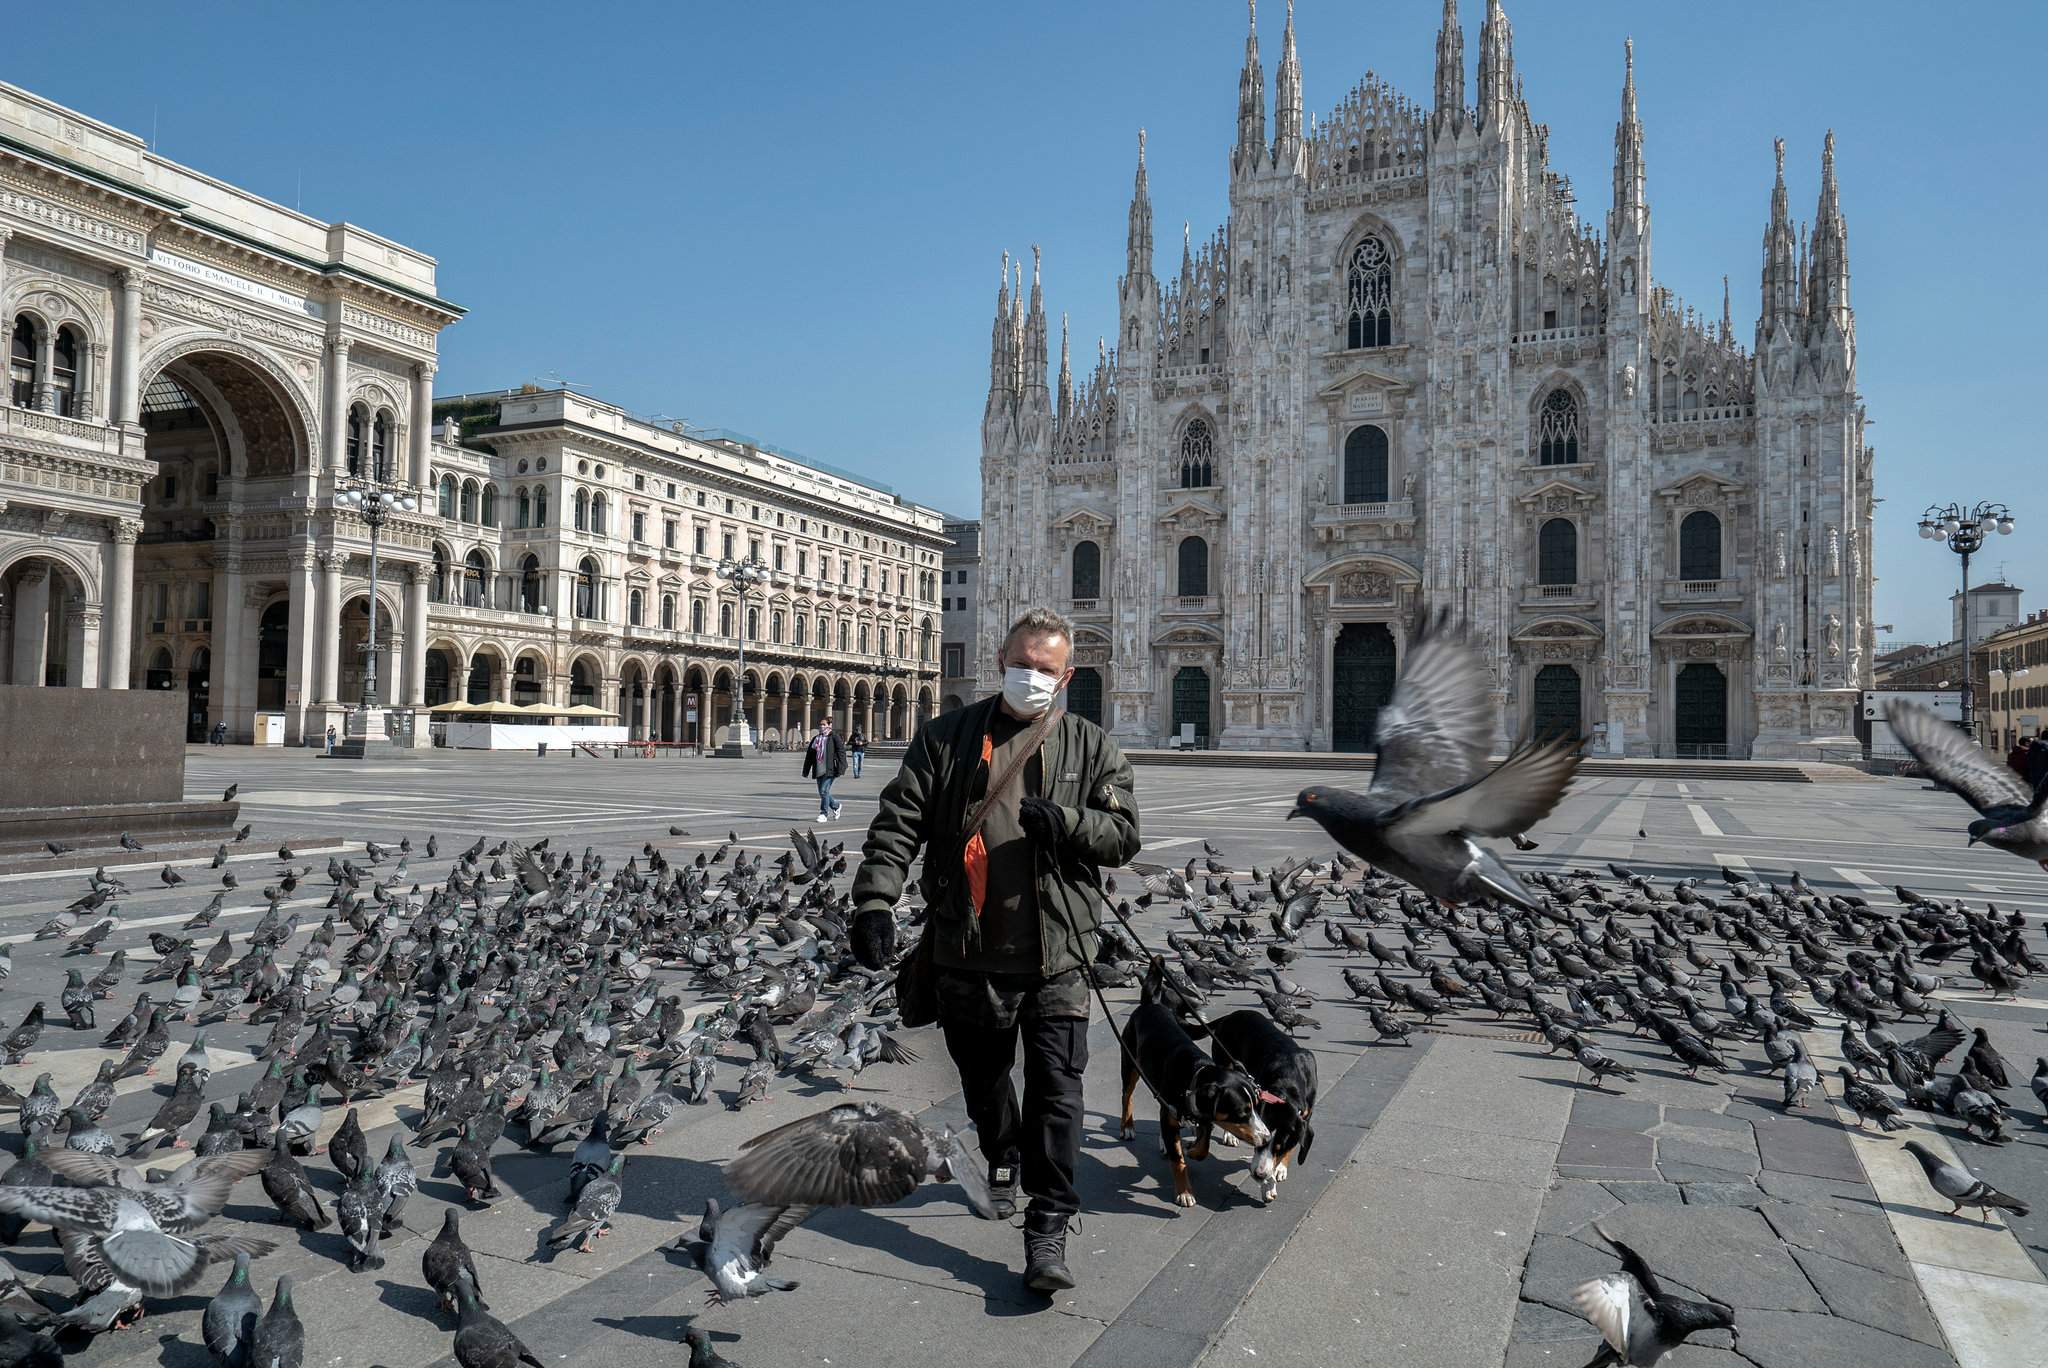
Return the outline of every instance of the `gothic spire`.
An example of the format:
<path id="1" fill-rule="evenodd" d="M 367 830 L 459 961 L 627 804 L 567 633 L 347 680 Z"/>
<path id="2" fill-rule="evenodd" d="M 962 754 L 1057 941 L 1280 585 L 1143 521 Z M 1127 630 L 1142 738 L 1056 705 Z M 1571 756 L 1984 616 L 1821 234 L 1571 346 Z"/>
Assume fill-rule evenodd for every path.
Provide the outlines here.
<path id="1" fill-rule="evenodd" d="M 1481 28 L 1478 70 L 1478 116 L 1482 127 L 1497 128 L 1505 124 L 1516 99 L 1517 89 L 1512 56 L 1512 32 L 1499 0 L 1488 0 L 1486 16 Z"/>
<path id="2" fill-rule="evenodd" d="M 1785 143 L 1782 137 L 1775 140 L 1776 179 L 1772 195 L 1770 219 L 1764 239 L 1759 338 L 1788 326 L 1797 315 L 1801 305 L 1797 273 L 1797 239 L 1789 215 L 1789 200 L 1784 178 Z"/>
<path id="3" fill-rule="evenodd" d="M 991 399 L 1000 394 L 1014 393 L 1015 359 L 1011 354 L 1009 345 L 1013 331 L 1013 321 L 1009 295 L 1010 265 L 1009 253 L 1005 250 L 999 281 L 999 290 L 992 333 L 991 376 Z"/>
<path id="4" fill-rule="evenodd" d="M 1846 225 L 1841 215 L 1835 165 L 1834 135 L 1831 129 L 1826 136 L 1822 160 L 1822 183 L 1812 238 L 1812 252 L 1809 268 L 1809 317 L 1818 324 L 1825 316 L 1840 325 L 1846 323 L 1849 307 Z"/>
<path id="5" fill-rule="evenodd" d="M 1462 30 L 1458 19 L 1457 0 L 1444 0 L 1442 23 L 1437 41 L 1435 88 L 1435 111 L 1439 119 L 1459 120 L 1464 112 L 1465 69 Z"/>
<path id="6" fill-rule="evenodd" d="M 1009 351 L 1011 366 L 1011 389 L 1020 394 L 1024 387 L 1024 360 L 1025 338 L 1024 294 L 1021 276 L 1021 258 L 1014 263 L 1014 283 L 1010 299 L 1011 313 L 1009 323 Z"/>
<path id="7" fill-rule="evenodd" d="M 1297 55 L 1293 19 L 1293 0 L 1288 0 L 1282 59 L 1277 70 L 1275 113 L 1276 136 L 1273 157 L 1276 164 L 1291 168 L 1297 159 L 1302 141 L 1302 96 L 1300 67 Z"/>
<path id="8" fill-rule="evenodd" d="M 1024 345 L 1022 359 L 1024 369 L 1022 390 L 1043 392 L 1046 385 L 1047 353 L 1047 325 L 1042 303 L 1041 268 L 1041 253 L 1039 245 L 1034 243 L 1032 249 L 1034 260 L 1034 270 L 1029 309 L 1024 325 Z"/>
<path id="9" fill-rule="evenodd" d="M 1724 274 L 1724 291 L 1723 310 L 1720 328 L 1720 341 L 1725 345 L 1732 343 L 1733 338 L 1730 287 L 1730 277 Z"/>
<path id="10" fill-rule="evenodd" d="M 1618 217 L 1626 212 L 1646 207 L 1646 179 L 1643 154 L 1643 131 L 1637 110 L 1637 95 L 1633 75 L 1633 43 L 1631 38 L 1625 42 L 1625 74 L 1621 118 L 1617 126 L 1614 174 L 1614 207 Z"/>
<path id="11" fill-rule="evenodd" d="M 1153 255 L 1152 216 L 1145 158 L 1145 130 L 1141 127 L 1139 134 L 1139 153 L 1132 201 L 1130 206 L 1127 242 L 1127 277 L 1133 282 L 1151 275 Z"/>
<path id="12" fill-rule="evenodd" d="M 1057 412 L 1059 425 L 1064 429 L 1073 406 L 1074 392 L 1070 366 L 1067 314 L 1062 314 L 1062 338 L 1057 389 Z"/>
<path id="13" fill-rule="evenodd" d="M 1233 164 L 1255 163 L 1265 144 L 1264 81 L 1256 33 L 1256 0 L 1248 0 L 1250 17 L 1244 65 L 1241 72 L 1238 126 L 1238 151 Z"/>

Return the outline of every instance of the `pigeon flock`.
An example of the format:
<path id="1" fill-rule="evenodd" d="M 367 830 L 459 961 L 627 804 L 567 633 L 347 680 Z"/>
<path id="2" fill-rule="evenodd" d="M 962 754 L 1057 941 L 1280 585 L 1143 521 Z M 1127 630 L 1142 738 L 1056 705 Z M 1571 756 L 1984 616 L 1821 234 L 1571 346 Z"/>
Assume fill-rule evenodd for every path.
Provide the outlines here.
<path id="1" fill-rule="evenodd" d="M 874 1066 L 917 1059 L 895 1020 L 894 977 L 852 959 L 845 846 L 796 830 L 784 852 L 747 851 L 730 832 L 716 851 L 672 859 L 650 842 L 621 865 L 586 846 L 581 854 L 479 837 L 434 880 L 438 837 L 329 858 L 324 879 L 281 847 L 262 915 L 245 932 L 216 928 L 233 875 L 173 933 L 123 945 L 119 901 L 129 889 L 104 870 L 37 933 L 80 965 L 69 967 L 55 1018 L 40 1001 L 0 1040 L 0 1107 L 16 1109 L 21 1156 L 0 1176 L 0 1245 L 32 1250 L 48 1238 L 73 1286 L 29 1283 L 0 1261 L 0 1363 L 61 1363 L 61 1339 L 127 1329 L 148 1303 L 220 1281 L 201 1331 L 222 1368 L 302 1368 L 305 1334 L 283 1275 L 266 1301 L 260 1261 L 287 1242 L 335 1231 L 356 1273 L 384 1269 L 394 1231 L 437 1228 L 413 1203 L 423 1176 L 446 1171 L 464 1194 L 438 1213 L 438 1234 L 420 1245 L 420 1285 L 432 1291 L 462 1368 L 512 1368 L 539 1360 L 492 1314 L 461 1216 L 500 1197 L 493 1162 L 520 1148 L 557 1156 L 552 1171 L 567 1180 L 556 1221 L 541 1242 L 564 1258 L 590 1250 L 606 1235 L 633 1182 L 630 1147 L 652 1142 L 679 1106 L 745 1109 L 793 1074 L 834 1087 Z M 1982 1182 L 1916 1118 L 1943 1116 L 1987 1146 L 2005 1143 L 2018 1073 L 1955 1010 L 1959 993 L 2014 994 L 2045 969 L 2026 916 L 1896 890 L 1897 905 L 1725 869 L 1672 879 L 1610 865 L 1518 874 L 1479 841 L 1526 834 L 1557 806 L 1579 765 L 1567 741 L 1526 743 L 1490 768 L 1480 738 L 1491 735 L 1487 680 L 1446 620 L 1426 624 L 1409 651 L 1381 724 L 1371 787 L 1303 789 L 1290 815 L 1320 824 L 1339 850 L 1243 871 L 1207 840 L 1181 868 L 1140 863 L 1106 877 L 1096 988 L 1130 989 L 1150 970 L 1190 1024 L 1252 1002 L 1290 1036 L 1346 1012 L 1389 1047 L 1445 1019 L 1514 1024 L 1574 1058 L 1585 1087 L 1625 1088 L 1645 1065 L 1625 1040 L 1652 1037 L 1686 1076 L 1778 1075 L 1787 1113 L 1825 1114 L 1832 1100 L 1878 1135 L 1902 1131 L 1934 1194 L 1983 1219 L 2027 1204 Z M 889 1207 L 931 1180 L 957 1182 L 976 1213 L 992 1217 L 988 1179 L 973 1141 L 872 1101 L 845 1101 L 755 1137 L 723 1170 L 729 1196 L 672 1244 L 708 1281 L 707 1304 L 726 1307 L 774 1293 L 801 1293 L 773 1267 L 774 1249 L 820 1207 Z M 1594 1362 L 1650 1365 L 1697 1331 L 1733 1325 L 1733 1312 L 1665 1294 L 1649 1266 L 1608 1237 L 1621 1263 L 1578 1289 L 1577 1303 L 1606 1343 Z M 1936 779 L 1986 814 L 1970 836 L 2034 858 L 2016 827 L 2034 819 L 1982 756 L 1944 736 L 1900 728 Z M 213 1089 L 207 1028 L 238 1018 L 269 1030 L 234 1089 Z M 33 1058 L 55 1040 L 105 1051 L 94 1079 L 67 1100 Z M 119 1083 L 169 1069 L 149 1121 L 119 1136 L 102 1125 Z M 265 1224 L 213 1225 L 239 1183 L 253 1177 L 275 1213 Z M 1348 999 L 1322 1003 L 1297 977 L 1304 957 L 1335 963 Z M 381 1149 L 364 1129 L 361 1107 L 403 1093 L 407 1105 Z M 693 1366 L 726 1364 L 701 1327 L 683 1333 Z M 921 909 L 898 909 L 899 957 L 915 945 Z M 2029 1087 L 2048 1114 L 2048 1061 L 2038 1060 Z"/>

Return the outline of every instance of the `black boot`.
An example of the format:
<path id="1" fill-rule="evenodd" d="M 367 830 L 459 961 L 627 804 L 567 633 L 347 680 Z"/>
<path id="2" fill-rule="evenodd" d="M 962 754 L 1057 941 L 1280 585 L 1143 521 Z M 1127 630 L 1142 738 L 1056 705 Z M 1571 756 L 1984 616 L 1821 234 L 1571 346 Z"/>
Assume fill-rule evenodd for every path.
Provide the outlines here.
<path id="1" fill-rule="evenodd" d="M 1032 1290 L 1049 1293 L 1072 1288 L 1075 1281 L 1065 1265 L 1065 1248 L 1069 1217 L 1063 1213 L 1047 1213 L 1033 1210 L 1027 1213 L 1024 1231 L 1026 1254 L 1025 1285 Z"/>
<path id="2" fill-rule="evenodd" d="M 987 1171 L 991 1202 L 997 1219 L 1007 1221 L 1016 1214 L 1018 1185 L 1016 1163 L 1012 1161 L 1004 1163 L 991 1163 Z"/>

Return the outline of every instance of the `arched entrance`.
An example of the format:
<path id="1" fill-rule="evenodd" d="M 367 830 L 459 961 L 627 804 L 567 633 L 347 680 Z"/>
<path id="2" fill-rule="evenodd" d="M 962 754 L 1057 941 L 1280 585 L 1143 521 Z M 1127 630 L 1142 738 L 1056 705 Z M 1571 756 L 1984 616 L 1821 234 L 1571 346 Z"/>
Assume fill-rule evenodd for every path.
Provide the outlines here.
<path id="1" fill-rule="evenodd" d="M 1182 666 L 1174 677 L 1172 687 L 1172 731 L 1175 736 L 1183 735 L 1185 727 L 1191 724 L 1198 744 L 1205 744 L 1210 733 L 1210 677 L 1201 666 Z"/>
<path id="2" fill-rule="evenodd" d="M 597 706 L 597 679 L 595 671 L 587 660 L 579 659 L 572 663 L 570 675 L 569 706 Z"/>
<path id="3" fill-rule="evenodd" d="M 492 701 L 495 696 L 496 657 L 488 651 L 480 650 L 473 656 L 467 682 L 464 701 L 473 705 L 480 705 Z"/>
<path id="4" fill-rule="evenodd" d="M 1384 622 L 1344 624 L 1334 644 L 1332 681 L 1331 730 L 1333 751 L 1361 753 L 1370 750 L 1375 737 L 1379 712 L 1391 698 L 1396 675 L 1396 651 L 1391 631 Z"/>
<path id="5" fill-rule="evenodd" d="M 519 658 L 514 664 L 511 701 L 518 706 L 532 706 L 542 702 L 538 663 L 535 657 L 526 655 Z"/>
<path id="6" fill-rule="evenodd" d="M 368 643 L 369 623 L 369 598 L 360 596 L 349 602 L 342 616 L 340 638 L 338 699 L 353 708 L 363 697 L 368 653 L 362 648 Z M 379 603 L 377 620 L 377 699 L 380 706 L 388 706 L 398 694 L 397 655 L 392 646 L 395 637 L 395 621 L 389 607 Z"/>
<path id="7" fill-rule="evenodd" d="M 1102 681 L 1100 672 L 1096 667 L 1083 666 L 1075 669 L 1067 689 L 1066 709 L 1069 713 L 1100 726 L 1103 722 L 1102 709 Z M 949 709 L 959 706 L 957 701 L 949 700 Z"/>
<path id="8" fill-rule="evenodd" d="M 1539 670 L 1533 682 L 1532 713 L 1533 737 L 1539 741 L 1565 735 L 1576 736 L 1582 732 L 1582 697 L 1581 678 L 1577 669 L 1567 664 L 1549 664 Z"/>
<path id="9" fill-rule="evenodd" d="M 1728 730 L 1727 680 L 1719 666 L 1695 661 L 1678 670 L 1674 693 L 1674 738 L 1676 755 L 1680 758 L 1725 758 L 1727 754 Z"/>
<path id="10" fill-rule="evenodd" d="M 56 557 L 29 557 L 13 564 L 0 575 L 0 598 L 11 610 L 11 682 L 18 685 L 71 686 L 98 682 L 97 658 L 101 645 L 97 630 L 87 625 L 101 608 L 90 600 L 92 589 L 72 565 Z"/>
<path id="11" fill-rule="evenodd" d="M 440 648 L 433 648 L 427 651 L 424 676 L 424 701 L 426 706 L 431 707 L 450 701 L 450 666 L 447 652 Z"/>
<path id="12" fill-rule="evenodd" d="M 286 706 L 289 666 L 290 624 L 290 604 L 281 600 L 268 605 L 260 620 L 258 638 L 258 662 L 256 708 L 262 711 L 280 711 Z"/>
<path id="13" fill-rule="evenodd" d="M 144 688 L 152 691 L 169 691 L 175 687 L 174 668 L 171 653 L 167 647 L 158 647 L 151 653 L 145 669 Z"/>
<path id="14" fill-rule="evenodd" d="M 194 649 L 187 675 L 188 718 L 187 741 L 193 743 L 204 743 L 208 738 L 211 696 L 210 682 L 211 668 L 211 651 L 202 645 Z"/>

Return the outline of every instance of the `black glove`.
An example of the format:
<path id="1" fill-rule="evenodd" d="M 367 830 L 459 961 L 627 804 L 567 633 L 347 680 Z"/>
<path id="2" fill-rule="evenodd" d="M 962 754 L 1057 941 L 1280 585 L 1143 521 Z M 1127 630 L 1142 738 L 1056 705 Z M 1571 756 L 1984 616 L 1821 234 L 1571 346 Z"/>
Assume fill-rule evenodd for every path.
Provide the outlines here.
<path id="1" fill-rule="evenodd" d="M 1067 835 L 1064 811 L 1060 806 L 1043 797 L 1027 796 L 1020 801 L 1019 821 L 1028 838 L 1047 851 L 1055 850 Z"/>
<path id="2" fill-rule="evenodd" d="M 856 959 L 862 966 L 872 971 L 880 971 L 885 965 L 895 945 L 895 926 L 892 914 L 886 908 L 873 908 L 856 914 L 850 929 L 851 948 Z"/>

